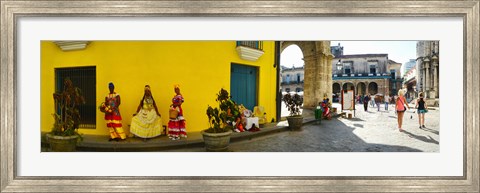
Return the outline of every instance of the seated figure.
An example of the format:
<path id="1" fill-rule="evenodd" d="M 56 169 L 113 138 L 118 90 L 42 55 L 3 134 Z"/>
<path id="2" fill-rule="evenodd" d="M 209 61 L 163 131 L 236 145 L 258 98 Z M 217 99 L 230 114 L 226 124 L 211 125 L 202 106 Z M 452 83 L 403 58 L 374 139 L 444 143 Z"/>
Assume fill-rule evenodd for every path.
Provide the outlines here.
<path id="1" fill-rule="evenodd" d="M 144 91 L 144 95 L 137 109 L 136 113 L 132 119 L 131 122 L 130 132 L 136 136 L 144 139 L 156 137 L 162 135 L 162 122 L 160 114 L 158 111 L 157 107 L 150 90 L 150 86 L 146 85 Z"/>
<path id="2" fill-rule="evenodd" d="M 330 120 L 331 118 L 331 113 L 330 111 L 331 107 L 329 101 L 329 100 L 327 97 L 321 104 L 321 106 L 323 110 L 323 112 L 322 116 L 325 120 L 326 119 Z"/>

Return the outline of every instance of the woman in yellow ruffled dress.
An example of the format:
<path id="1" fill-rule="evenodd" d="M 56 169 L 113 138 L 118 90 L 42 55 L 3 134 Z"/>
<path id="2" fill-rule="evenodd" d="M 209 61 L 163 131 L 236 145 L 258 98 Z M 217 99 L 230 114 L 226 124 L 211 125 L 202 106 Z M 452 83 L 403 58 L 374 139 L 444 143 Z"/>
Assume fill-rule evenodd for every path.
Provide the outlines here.
<path id="1" fill-rule="evenodd" d="M 153 98 L 149 85 L 146 85 L 144 91 L 144 95 L 137 109 L 136 113 L 132 119 L 131 123 L 130 132 L 136 136 L 144 139 L 156 137 L 162 135 L 162 125 L 161 116 L 158 110 L 154 99 Z"/>

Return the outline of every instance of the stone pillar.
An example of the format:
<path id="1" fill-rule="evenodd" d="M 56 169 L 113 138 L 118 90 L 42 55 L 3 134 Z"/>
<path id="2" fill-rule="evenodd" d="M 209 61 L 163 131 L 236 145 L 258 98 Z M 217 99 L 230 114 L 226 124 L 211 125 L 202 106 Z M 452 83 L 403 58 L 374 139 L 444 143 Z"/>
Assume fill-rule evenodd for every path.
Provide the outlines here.
<path id="1" fill-rule="evenodd" d="M 433 89 L 434 89 L 432 94 L 433 94 L 432 98 L 437 98 L 439 97 L 438 86 L 438 80 L 439 82 L 438 75 L 438 58 L 435 56 L 432 57 L 433 71 L 434 69 L 433 76 Z"/>
<path id="2" fill-rule="evenodd" d="M 316 99 L 315 92 L 315 83 L 316 77 L 315 73 L 316 69 L 316 60 L 315 56 L 305 56 L 304 59 L 305 64 L 304 67 L 304 107 L 314 107 L 315 105 L 315 97 Z"/>
<path id="3" fill-rule="evenodd" d="M 325 63 L 326 65 L 327 83 L 327 93 L 330 99 L 333 100 L 332 95 L 333 97 L 333 83 L 332 76 L 333 74 L 332 67 L 331 63 L 332 64 L 333 55 L 332 54 L 328 54 L 330 55 L 327 55 Z M 331 43 L 329 42 L 328 42 L 329 44 Z"/>
<path id="4" fill-rule="evenodd" d="M 430 88 L 431 90 L 430 74 L 430 69 L 429 71 L 430 66 L 429 62 L 431 62 L 427 59 L 424 60 L 425 68 L 425 95 L 428 95 L 424 97 L 426 98 L 430 98 L 429 94 Z"/>
<path id="5" fill-rule="evenodd" d="M 316 55 L 317 60 L 315 64 L 316 66 L 316 73 L 317 77 L 316 81 L 315 94 L 316 95 L 315 104 L 318 104 L 318 102 L 322 101 L 325 93 L 324 94 L 325 89 L 326 79 L 325 74 L 324 57 L 322 53 L 317 52 Z"/>

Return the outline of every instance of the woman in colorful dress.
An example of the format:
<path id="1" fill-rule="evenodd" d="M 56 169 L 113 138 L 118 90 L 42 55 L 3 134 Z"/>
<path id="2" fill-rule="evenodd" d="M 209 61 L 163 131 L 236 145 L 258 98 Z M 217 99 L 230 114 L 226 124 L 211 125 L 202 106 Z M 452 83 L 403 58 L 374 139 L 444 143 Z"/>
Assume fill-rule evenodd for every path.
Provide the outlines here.
<path id="1" fill-rule="evenodd" d="M 176 94 L 173 98 L 172 100 L 172 104 L 170 108 L 171 111 L 178 111 L 175 113 L 170 113 L 173 114 L 177 114 L 175 115 L 171 115 L 170 118 L 168 125 L 168 133 L 169 137 L 173 140 L 177 140 L 181 138 L 182 137 L 187 138 L 187 135 L 185 125 L 185 120 L 183 116 L 183 110 L 181 106 L 184 101 L 184 99 L 180 92 L 180 89 L 178 85 L 174 85 L 174 90 Z"/>
<path id="2" fill-rule="evenodd" d="M 140 103 L 135 114 L 131 121 L 130 132 L 136 136 L 142 138 L 146 141 L 149 138 L 160 136 L 162 133 L 162 123 L 161 116 L 158 110 L 154 99 L 152 95 L 150 86 L 146 85 L 144 89 L 144 95 L 140 102 Z"/>
<path id="3" fill-rule="evenodd" d="M 126 139 L 126 136 L 122 127 L 122 123 L 121 122 L 122 118 L 120 114 L 119 107 L 121 103 L 120 96 L 118 93 L 114 92 L 114 88 L 115 88 L 113 83 L 109 83 L 109 89 L 110 93 L 105 97 L 105 103 L 106 109 L 104 119 L 105 119 L 107 123 L 107 127 L 109 128 L 110 136 L 109 142 L 113 140 L 117 141 Z"/>

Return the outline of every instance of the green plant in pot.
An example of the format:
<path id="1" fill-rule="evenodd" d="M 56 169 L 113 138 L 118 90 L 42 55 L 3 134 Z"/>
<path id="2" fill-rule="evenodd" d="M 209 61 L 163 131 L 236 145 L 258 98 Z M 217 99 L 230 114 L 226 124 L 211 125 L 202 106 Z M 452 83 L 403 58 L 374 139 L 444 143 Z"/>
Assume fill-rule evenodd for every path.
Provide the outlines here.
<path id="1" fill-rule="evenodd" d="M 202 132 L 203 137 L 205 145 L 207 151 L 225 151 L 228 149 L 230 138 L 233 128 L 233 123 L 240 114 L 237 104 L 231 99 L 231 97 L 227 91 L 222 88 L 217 95 L 216 101 L 220 106 L 214 108 L 209 105 L 206 112 L 209 122 L 209 128 L 203 131 Z"/>
<path id="2" fill-rule="evenodd" d="M 66 152 L 75 151 L 77 142 L 82 139 L 81 135 L 77 132 L 79 127 L 80 122 L 80 118 L 79 105 L 84 104 L 85 100 L 83 96 L 80 88 L 74 86 L 69 77 L 65 78 L 62 91 L 54 93 L 53 95 L 55 106 L 58 110 L 56 113 L 52 114 L 55 121 L 51 132 L 46 135 L 48 141 L 50 145 L 52 151 L 62 152 Z"/>
<path id="3" fill-rule="evenodd" d="M 301 114 L 300 113 L 300 108 L 303 103 L 302 99 L 299 94 L 294 94 L 293 96 L 289 94 L 287 94 L 283 96 L 283 100 L 285 103 L 290 114 L 287 118 L 288 123 L 291 130 L 295 130 L 297 131 L 301 130 L 301 129 L 303 122 L 303 118 Z"/>

